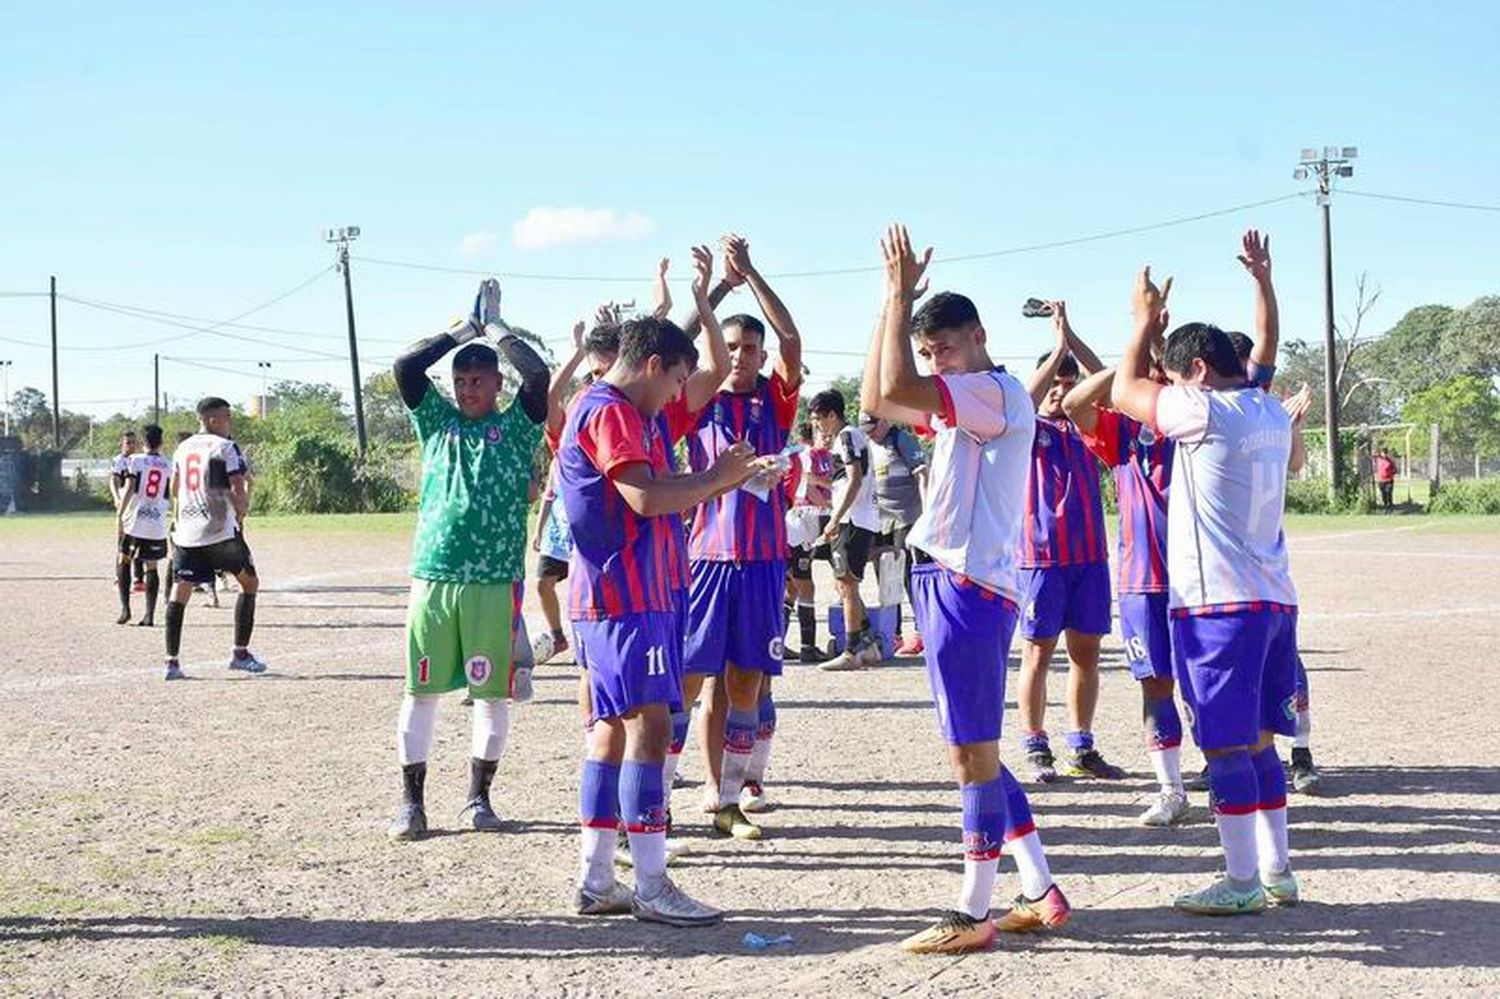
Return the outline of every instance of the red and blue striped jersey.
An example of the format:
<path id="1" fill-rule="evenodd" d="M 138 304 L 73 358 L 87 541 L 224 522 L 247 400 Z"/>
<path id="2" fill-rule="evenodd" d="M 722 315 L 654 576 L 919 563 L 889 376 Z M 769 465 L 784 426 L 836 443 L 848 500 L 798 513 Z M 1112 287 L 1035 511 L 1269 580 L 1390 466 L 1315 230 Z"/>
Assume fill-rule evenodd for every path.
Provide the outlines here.
<path id="1" fill-rule="evenodd" d="M 1056 567 L 1107 561 L 1105 527 L 1097 463 L 1070 420 L 1037 416 L 1018 568 L 1024 569 Z"/>
<path id="2" fill-rule="evenodd" d="M 685 398 L 680 396 L 665 407 L 656 419 L 665 445 L 668 475 L 676 475 L 679 471 L 675 447 L 693 428 L 697 414 L 688 409 Z M 673 555 L 669 564 L 669 585 L 674 592 L 687 590 L 690 583 L 690 570 L 686 527 L 681 514 L 675 513 L 664 516 L 669 523 L 669 541 Z"/>
<path id="3" fill-rule="evenodd" d="M 1168 499 L 1174 447 L 1173 442 L 1144 424 L 1115 410 L 1100 408 L 1093 432 L 1080 434 L 1091 451 L 1113 471 L 1119 516 L 1118 557 L 1118 593 L 1156 593 L 1169 591 L 1166 560 Z"/>
<path id="4" fill-rule="evenodd" d="M 626 502 L 613 481 L 623 469 L 633 464 L 648 463 L 654 477 L 669 476 L 671 464 L 660 420 L 645 418 L 632 402 L 614 386 L 601 380 L 583 391 L 568 413 L 557 455 L 559 492 L 569 520 L 573 543 L 570 615 L 573 620 L 600 620 L 633 613 L 670 611 L 676 607 L 670 584 L 673 575 L 672 518 L 639 516 Z"/>
<path id="5" fill-rule="evenodd" d="M 755 388 L 743 394 L 721 390 L 699 415 L 694 432 L 688 435 L 689 462 L 695 473 L 708 469 L 719 453 L 740 439 L 750 442 L 758 456 L 777 455 L 785 449 L 796 415 L 800 386 L 787 384 L 778 371 L 768 378 L 760 375 Z M 785 523 L 786 497 L 782 488 L 772 488 L 764 501 L 741 487 L 700 505 L 694 514 L 689 553 L 694 560 L 749 562 L 784 561 L 787 548 Z"/>

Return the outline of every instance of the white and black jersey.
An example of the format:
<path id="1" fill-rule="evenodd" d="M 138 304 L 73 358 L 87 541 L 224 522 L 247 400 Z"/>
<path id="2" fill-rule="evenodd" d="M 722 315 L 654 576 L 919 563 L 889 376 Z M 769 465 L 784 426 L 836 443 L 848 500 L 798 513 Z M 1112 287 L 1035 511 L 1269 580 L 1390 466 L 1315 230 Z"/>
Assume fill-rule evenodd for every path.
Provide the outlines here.
<path id="1" fill-rule="evenodd" d="M 177 478 L 177 516 L 172 539 L 175 545 L 182 547 L 205 547 L 234 537 L 239 526 L 231 500 L 230 487 L 233 478 L 244 474 L 244 464 L 238 448 L 230 439 L 201 431 L 179 444 L 172 459 Z"/>
<path id="2" fill-rule="evenodd" d="M 835 460 L 832 503 L 835 510 L 839 508 L 851 485 L 850 467 L 858 467 L 862 475 L 858 490 L 845 515 L 845 522 L 865 530 L 878 533 L 880 528 L 880 520 L 875 498 L 875 477 L 872 473 L 868 436 L 855 427 L 845 426 L 837 435 L 830 450 Z"/>
<path id="3" fill-rule="evenodd" d="M 159 454 L 144 453 L 130 456 L 125 476 L 134 489 L 122 513 L 121 522 L 123 533 L 127 536 L 141 539 L 158 541 L 166 539 L 173 463 L 171 459 Z"/>

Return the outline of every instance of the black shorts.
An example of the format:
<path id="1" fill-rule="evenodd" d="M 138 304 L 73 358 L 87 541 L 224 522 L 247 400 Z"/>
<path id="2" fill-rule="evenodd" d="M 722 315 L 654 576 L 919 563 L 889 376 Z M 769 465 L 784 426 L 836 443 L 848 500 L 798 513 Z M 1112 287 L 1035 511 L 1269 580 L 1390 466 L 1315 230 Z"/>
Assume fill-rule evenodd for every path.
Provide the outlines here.
<path id="1" fill-rule="evenodd" d="M 795 580 L 810 580 L 812 576 L 812 565 L 814 558 L 814 550 L 810 548 L 795 547 L 790 550 L 787 561 L 789 576 Z"/>
<path id="2" fill-rule="evenodd" d="M 119 543 L 119 552 L 132 558 L 152 562 L 165 558 L 167 554 L 167 541 L 163 539 L 157 540 L 140 538 L 128 535 L 121 535 Z"/>
<path id="3" fill-rule="evenodd" d="M 878 551 L 893 550 L 904 550 L 906 546 L 906 538 L 911 529 L 910 525 L 896 527 L 876 535 L 873 542 L 873 548 Z"/>
<path id="4" fill-rule="evenodd" d="M 211 545 L 199 547 L 175 546 L 174 551 L 173 566 L 176 578 L 180 581 L 194 583 L 209 583 L 214 581 L 215 574 L 221 571 L 234 575 L 245 573 L 256 575 L 251 553 L 242 536 L 237 536 Z"/>
<path id="5" fill-rule="evenodd" d="M 536 563 L 536 571 L 539 578 L 551 578 L 557 580 L 566 580 L 569 575 L 569 561 L 562 560 L 543 554 L 539 554 Z"/>
<path id="6" fill-rule="evenodd" d="M 830 560 L 835 578 L 861 580 L 868 561 L 875 536 L 874 532 L 849 523 L 841 524 L 830 547 Z"/>

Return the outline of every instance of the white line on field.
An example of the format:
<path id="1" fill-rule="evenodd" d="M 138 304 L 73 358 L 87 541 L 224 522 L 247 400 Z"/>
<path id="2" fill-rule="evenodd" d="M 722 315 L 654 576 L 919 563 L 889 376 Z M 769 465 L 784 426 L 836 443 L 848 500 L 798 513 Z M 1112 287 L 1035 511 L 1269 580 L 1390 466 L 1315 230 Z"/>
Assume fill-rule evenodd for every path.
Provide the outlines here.
<path id="1" fill-rule="evenodd" d="M 1368 611 L 1324 612 L 1298 612 L 1298 620 L 1370 619 L 1407 618 L 1429 618 L 1474 615 L 1489 615 L 1500 614 L 1500 605 L 1398 611 L 1390 610 Z"/>
<path id="2" fill-rule="evenodd" d="M 1398 527 L 1350 531 L 1330 534 L 1305 536 L 1290 539 L 1295 543 L 1326 541 L 1349 537 L 1362 537 L 1392 533 L 1402 533 L 1429 529 L 1436 524 L 1428 523 Z"/>
<path id="3" fill-rule="evenodd" d="M 1296 555 L 1357 555 L 1386 556 L 1406 558 L 1429 558 L 1490 561 L 1500 561 L 1500 554 L 1483 554 L 1435 551 L 1402 551 L 1378 549 L 1299 549 L 1294 550 Z"/>

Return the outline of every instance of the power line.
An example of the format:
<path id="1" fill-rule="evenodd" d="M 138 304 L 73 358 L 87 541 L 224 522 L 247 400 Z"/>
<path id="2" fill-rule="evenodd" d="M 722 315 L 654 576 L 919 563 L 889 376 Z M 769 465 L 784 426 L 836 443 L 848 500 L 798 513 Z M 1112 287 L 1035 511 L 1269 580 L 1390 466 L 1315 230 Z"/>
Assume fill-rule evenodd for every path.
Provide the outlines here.
<path id="1" fill-rule="evenodd" d="M 1489 205 L 1410 197 L 1339 188 L 1339 193 L 1354 196 L 1396 202 L 1441 207 L 1492 212 L 1500 212 L 1500 205 Z"/>

